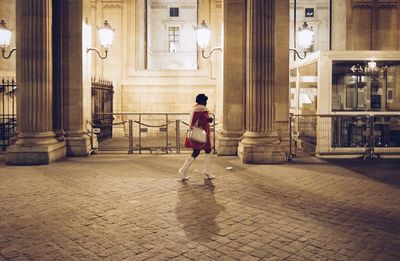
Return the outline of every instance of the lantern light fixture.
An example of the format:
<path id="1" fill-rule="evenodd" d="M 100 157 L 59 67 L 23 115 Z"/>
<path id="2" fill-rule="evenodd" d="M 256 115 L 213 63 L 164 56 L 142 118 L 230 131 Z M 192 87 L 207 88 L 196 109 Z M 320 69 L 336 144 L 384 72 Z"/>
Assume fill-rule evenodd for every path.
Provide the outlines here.
<path id="1" fill-rule="evenodd" d="M 7 49 L 10 45 L 12 35 L 12 31 L 6 26 L 6 22 L 4 20 L 0 20 L 0 47 L 2 55 L 2 56 L 4 59 L 8 59 L 11 57 L 12 53 L 16 51 L 16 48 L 12 48 L 7 56 L 5 53 L 6 53 L 6 47 Z"/>
<path id="2" fill-rule="evenodd" d="M 111 26 L 106 19 L 103 26 L 97 30 L 99 34 L 100 42 L 101 45 L 104 50 L 105 55 L 101 55 L 99 50 L 98 49 L 93 47 L 87 48 L 87 52 L 91 51 L 92 50 L 96 52 L 101 59 L 103 59 L 107 58 L 108 54 L 108 49 L 112 46 L 113 38 L 114 33 L 115 29 L 111 27 Z"/>
<path id="3" fill-rule="evenodd" d="M 367 63 L 368 65 L 368 69 L 372 70 L 372 71 L 376 69 L 377 67 L 377 65 L 375 61 L 373 60 L 372 60 Z"/>
<path id="4" fill-rule="evenodd" d="M 206 59 L 210 58 L 212 53 L 217 50 L 221 51 L 222 53 L 222 48 L 220 47 L 215 47 L 211 49 L 209 55 L 206 56 L 205 54 L 205 50 L 204 49 L 208 47 L 210 39 L 211 33 L 211 31 L 203 19 L 200 25 L 200 26 L 195 29 L 196 31 L 197 43 L 201 50 L 202 56 L 205 60 Z"/>
<path id="5" fill-rule="evenodd" d="M 300 47 L 303 48 L 304 52 L 304 56 L 302 57 L 296 49 L 292 48 L 291 48 L 288 50 L 294 51 L 298 58 L 303 59 L 305 59 L 307 54 L 308 49 L 311 47 L 314 41 L 314 33 L 313 28 L 308 25 L 307 22 L 304 22 L 302 26 L 298 28 L 298 42 Z"/>

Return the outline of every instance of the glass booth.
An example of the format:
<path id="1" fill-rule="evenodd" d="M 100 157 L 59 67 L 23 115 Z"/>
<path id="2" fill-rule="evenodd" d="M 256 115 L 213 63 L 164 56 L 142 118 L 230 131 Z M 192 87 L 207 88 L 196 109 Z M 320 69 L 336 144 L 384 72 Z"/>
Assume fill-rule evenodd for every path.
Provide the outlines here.
<path id="1" fill-rule="evenodd" d="M 296 146 L 322 157 L 337 156 L 388 156 L 400 156 L 400 51 L 320 51 L 312 54 L 305 59 L 295 62 L 290 70 L 289 76 L 290 110 L 293 128 L 292 136 L 295 141 Z"/>

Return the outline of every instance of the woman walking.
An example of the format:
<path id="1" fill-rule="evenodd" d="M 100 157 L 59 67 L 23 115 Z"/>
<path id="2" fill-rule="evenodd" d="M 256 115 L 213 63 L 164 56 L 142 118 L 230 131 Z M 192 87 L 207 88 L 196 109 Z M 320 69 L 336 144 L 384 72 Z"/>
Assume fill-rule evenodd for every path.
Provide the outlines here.
<path id="1" fill-rule="evenodd" d="M 185 147 L 194 149 L 192 153 L 185 161 L 182 167 L 178 171 L 180 175 L 181 180 L 184 181 L 188 179 L 187 173 L 188 169 L 193 163 L 203 148 L 205 151 L 204 169 L 203 172 L 206 179 L 211 179 L 215 178 L 210 172 L 210 161 L 211 151 L 210 132 L 209 125 L 213 120 L 209 115 L 208 107 L 206 107 L 208 98 L 205 94 L 198 94 L 196 97 L 196 104 L 193 108 L 190 119 L 189 124 L 189 129 L 196 125 L 202 128 L 206 133 L 206 143 L 201 143 L 194 141 L 190 140 L 186 137 L 185 143 Z"/>

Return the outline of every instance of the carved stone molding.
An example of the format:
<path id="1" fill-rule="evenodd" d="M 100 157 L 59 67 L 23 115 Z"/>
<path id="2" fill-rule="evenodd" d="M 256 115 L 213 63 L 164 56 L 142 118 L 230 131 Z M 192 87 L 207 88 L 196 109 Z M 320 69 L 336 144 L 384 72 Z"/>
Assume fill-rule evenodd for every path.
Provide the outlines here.
<path id="1" fill-rule="evenodd" d="M 185 5 L 181 5 L 180 8 L 183 9 L 193 9 L 197 8 L 197 5 L 195 4 L 183 4 Z"/>
<path id="2" fill-rule="evenodd" d="M 398 0 L 394 1 L 375 0 L 367 1 L 353 0 L 352 5 L 353 8 L 368 9 L 376 7 L 375 8 L 387 9 L 398 8 L 399 2 Z"/>
<path id="3" fill-rule="evenodd" d="M 122 8 L 124 0 L 103 0 L 102 2 L 103 4 L 103 8 Z"/>
<path id="4" fill-rule="evenodd" d="M 176 4 L 163 3 L 157 2 L 152 2 L 151 5 L 151 9 L 166 9 L 170 7 L 178 7 L 182 9 L 194 9 L 198 6 L 197 5 L 196 3 L 192 3 Z"/>
<path id="5" fill-rule="evenodd" d="M 151 9 L 167 9 L 168 7 L 168 5 L 164 3 L 154 3 L 154 1 L 151 5 Z"/>

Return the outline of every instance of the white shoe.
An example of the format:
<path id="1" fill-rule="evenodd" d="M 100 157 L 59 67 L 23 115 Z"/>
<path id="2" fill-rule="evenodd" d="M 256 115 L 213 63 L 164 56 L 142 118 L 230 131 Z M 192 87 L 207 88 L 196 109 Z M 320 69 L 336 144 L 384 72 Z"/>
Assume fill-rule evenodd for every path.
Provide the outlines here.
<path id="1" fill-rule="evenodd" d="M 215 179 L 215 176 L 210 173 L 210 160 L 211 154 L 205 154 L 204 167 L 203 174 L 204 172 L 205 178 L 206 179 Z"/>
<path id="2" fill-rule="evenodd" d="M 188 180 L 187 171 L 190 166 L 191 166 L 195 159 L 190 155 L 185 161 L 181 168 L 178 171 L 178 172 L 180 176 L 181 181 L 185 181 Z"/>

